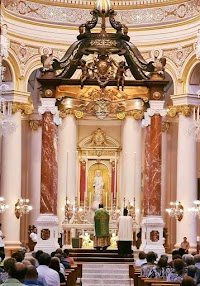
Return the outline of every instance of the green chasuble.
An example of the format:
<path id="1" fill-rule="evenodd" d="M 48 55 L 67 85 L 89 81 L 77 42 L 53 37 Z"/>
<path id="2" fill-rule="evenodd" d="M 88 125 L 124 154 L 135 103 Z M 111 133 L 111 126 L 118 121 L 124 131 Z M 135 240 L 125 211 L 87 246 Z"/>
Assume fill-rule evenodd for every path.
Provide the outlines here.
<path id="1" fill-rule="evenodd" d="M 94 219 L 95 227 L 95 233 L 96 237 L 104 237 L 109 236 L 109 212 L 103 209 L 100 209 L 95 211 Z"/>

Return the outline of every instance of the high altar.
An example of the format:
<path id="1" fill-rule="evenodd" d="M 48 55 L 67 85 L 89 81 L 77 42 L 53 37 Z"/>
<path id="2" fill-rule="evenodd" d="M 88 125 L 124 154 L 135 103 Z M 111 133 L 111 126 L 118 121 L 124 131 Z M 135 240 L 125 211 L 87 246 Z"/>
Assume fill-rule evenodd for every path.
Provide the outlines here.
<path id="1" fill-rule="evenodd" d="M 138 50 L 130 41 L 127 27 L 114 19 L 116 15 L 109 1 L 97 1 L 95 8 L 91 13 L 92 19 L 79 27 L 79 34 L 76 41 L 66 52 L 62 59 L 53 59 L 51 55 L 43 55 L 41 59 L 43 66 L 41 70 L 41 75 L 38 79 L 42 87 L 40 112 L 43 118 L 42 123 L 42 167 L 41 212 L 37 222 L 39 233 L 48 224 L 51 238 L 51 229 L 55 232 L 56 225 L 62 223 L 54 216 L 56 207 L 57 174 L 58 170 L 58 201 L 66 199 L 65 210 L 65 216 L 61 227 L 64 232 L 64 244 L 70 246 L 72 237 L 78 237 L 86 232 L 93 234 L 93 215 L 96 207 L 93 203 L 103 202 L 104 206 L 110 213 L 110 226 L 111 234 L 117 234 L 116 220 L 124 207 L 128 207 L 131 215 L 135 221 L 135 232 L 142 228 L 142 248 L 147 251 L 153 249 L 159 252 L 164 252 L 163 241 L 163 228 L 164 224 L 161 214 L 161 134 L 162 118 L 166 113 L 164 106 L 163 88 L 168 83 L 164 79 L 164 67 L 167 59 L 163 58 L 147 63 Z M 89 136 L 85 137 L 76 144 L 76 120 L 86 119 L 85 126 L 92 116 L 108 125 L 108 119 L 125 120 L 122 136 L 122 146 L 112 135 L 112 131 L 116 126 L 111 127 L 109 132 L 104 132 L 104 124 L 95 126 Z M 95 197 L 93 181 L 97 170 L 104 181 L 99 201 Z M 60 124 L 60 117 L 64 120 L 59 131 L 60 144 L 59 148 L 62 152 L 62 156 L 57 159 L 54 147 L 57 131 L 54 124 Z M 143 159 L 141 150 L 142 126 L 146 129 L 144 133 L 145 153 Z M 100 32 L 91 32 L 101 18 Z M 39 239 L 36 249 L 44 248 L 44 241 Z M 106 32 L 106 27 L 109 23 L 116 33 Z M 48 169 L 51 179 L 47 180 L 45 173 Z M 52 150 L 50 157 L 46 150 Z M 74 76 L 79 72 L 79 80 Z M 53 237 L 49 243 L 49 248 L 53 242 Z M 75 173 L 79 179 L 74 180 Z M 142 182 L 142 167 L 144 177 Z M 125 80 L 129 73 L 129 79 Z"/>

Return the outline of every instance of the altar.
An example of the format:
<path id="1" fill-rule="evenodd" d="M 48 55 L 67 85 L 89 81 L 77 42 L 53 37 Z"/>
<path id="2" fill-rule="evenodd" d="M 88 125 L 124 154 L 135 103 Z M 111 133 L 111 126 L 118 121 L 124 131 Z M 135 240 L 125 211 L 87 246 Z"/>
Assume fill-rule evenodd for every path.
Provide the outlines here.
<path id="1" fill-rule="evenodd" d="M 62 227 L 63 229 L 63 248 L 73 248 L 73 242 L 72 244 L 73 239 L 80 239 L 81 243 L 79 243 L 79 247 L 82 248 L 93 248 L 94 228 L 94 223 L 77 224 L 71 223 L 63 223 Z M 116 242 L 113 240 L 117 240 L 117 226 L 116 222 L 113 222 L 109 224 L 109 229 L 111 241 L 110 248 L 111 246 L 114 250 L 115 249 L 117 248 L 114 242 Z M 116 237 L 116 239 L 113 238 Z"/>

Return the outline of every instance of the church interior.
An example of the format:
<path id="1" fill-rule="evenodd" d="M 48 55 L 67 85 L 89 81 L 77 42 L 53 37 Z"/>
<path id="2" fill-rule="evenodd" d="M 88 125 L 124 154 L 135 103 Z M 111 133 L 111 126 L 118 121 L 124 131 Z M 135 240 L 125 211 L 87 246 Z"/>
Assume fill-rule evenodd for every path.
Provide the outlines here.
<path id="1" fill-rule="evenodd" d="M 1 59 L 0 160 L 0 212 L 2 229 L 5 234 L 5 248 L 8 253 L 29 244 L 29 227 L 35 225 L 38 230 L 38 241 L 34 250 L 44 249 L 48 252 L 58 247 L 58 239 L 62 240 L 62 245 L 71 248 L 82 238 L 86 248 L 92 248 L 92 240 L 94 228 L 93 217 L 99 203 L 103 203 L 104 207 L 110 213 L 110 234 L 113 239 L 113 249 L 117 232 L 116 221 L 125 206 L 134 220 L 133 249 L 148 251 L 152 250 L 158 253 L 170 252 L 180 244 L 185 235 L 190 243 L 191 251 L 195 251 L 200 240 L 200 109 L 200 2 L 196 0 L 136 0 L 132 1 L 126 0 L 61 0 L 2 0 L 1 5 Z"/>

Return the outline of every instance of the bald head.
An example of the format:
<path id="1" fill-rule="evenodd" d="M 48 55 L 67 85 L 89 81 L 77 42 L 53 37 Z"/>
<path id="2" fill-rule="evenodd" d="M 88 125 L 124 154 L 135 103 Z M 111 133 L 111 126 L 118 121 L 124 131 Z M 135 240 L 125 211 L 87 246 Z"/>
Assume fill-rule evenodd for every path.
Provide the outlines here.
<path id="1" fill-rule="evenodd" d="M 19 279 L 17 280 L 22 281 L 24 278 L 26 274 L 26 266 L 21 262 L 17 262 L 13 264 L 9 270 L 9 272 L 8 272 L 11 277 L 14 278 Z"/>
<path id="2" fill-rule="evenodd" d="M 38 274 L 35 266 L 31 265 L 30 265 L 28 266 L 27 267 L 26 275 L 25 277 L 25 281 L 29 280 L 36 281 L 38 277 Z"/>

